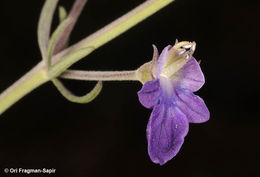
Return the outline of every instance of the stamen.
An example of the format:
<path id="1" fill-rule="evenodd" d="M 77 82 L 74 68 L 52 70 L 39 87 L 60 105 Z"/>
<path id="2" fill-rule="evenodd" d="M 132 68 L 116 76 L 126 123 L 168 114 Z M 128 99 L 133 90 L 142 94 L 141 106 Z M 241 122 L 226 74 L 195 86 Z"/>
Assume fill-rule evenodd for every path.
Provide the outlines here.
<path id="1" fill-rule="evenodd" d="M 189 60 L 191 57 L 190 53 L 189 55 L 188 53 L 185 57 L 186 60 Z"/>
<path id="2" fill-rule="evenodd" d="M 194 45 L 191 44 L 185 44 L 187 45 L 183 45 L 182 48 L 189 49 Z"/>
<path id="3" fill-rule="evenodd" d="M 170 52 L 171 52 L 169 55 L 171 60 L 166 61 L 166 62 L 162 71 L 161 76 L 168 78 L 172 77 L 177 71 L 183 67 L 192 56 L 194 52 L 196 47 L 196 43 L 194 42 L 183 41 L 174 45 Z"/>
<path id="4" fill-rule="evenodd" d="M 186 50 L 185 49 L 181 49 L 181 50 L 177 52 L 177 55 L 180 56 L 186 52 Z"/>
<path id="5" fill-rule="evenodd" d="M 196 48 L 196 43 L 193 41 L 192 43 L 191 50 L 194 52 Z"/>

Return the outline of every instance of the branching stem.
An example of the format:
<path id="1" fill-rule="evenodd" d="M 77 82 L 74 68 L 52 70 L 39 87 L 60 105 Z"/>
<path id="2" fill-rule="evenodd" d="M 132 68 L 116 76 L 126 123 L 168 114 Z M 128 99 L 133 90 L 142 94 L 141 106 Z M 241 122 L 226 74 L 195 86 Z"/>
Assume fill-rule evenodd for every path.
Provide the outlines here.
<path id="1" fill-rule="evenodd" d="M 101 46 L 118 36 L 153 14 L 161 9 L 175 0 L 146 0 L 145 2 L 126 14 L 116 20 L 110 24 L 99 30 L 88 37 L 68 48 L 64 50 L 52 57 L 52 61 L 53 67 L 48 71 L 46 66 L 46 62 L 41 62 L 32 69 L 20 79 L 0 94 L 0 115 L 16 102 L 24 96 L 30 92 L 44 83 L 56 77 L 57 77 L 65 71 L 72 65 L 89 54 L 93 51 L 89 49 L 96 49 Z M 125 80 L 126 76 L 129 78 L 126 80 L 136 80 L 133 71 L 122 73 L 114 72 L 116 73 L 108 72 L 106 73 L 106 77 L 116 80 Z M 45 37 L 49 35 L 39 33 L 39 38 L 44 38 L 44 39 L 40 41 L 44 41 L 40 50 L 45 52 L 48 39 L 43 37 Z M 105 80 L 104 73 L 100 72 L 101 73 L 95 73 L 95 76 L 102 77 L 104 79 L 94 77 L 93 73 L 86 73 L 95 80 Z M 44 28 L 44 26 L 50 26 L 41 24 L 39 28 Z M 45 14 L 49 20 L 50 20 L 49 14 Z M 77 56 L 72 55 L 77 52 Z M 46 57 L 45 55 L 42 56 Z"/>

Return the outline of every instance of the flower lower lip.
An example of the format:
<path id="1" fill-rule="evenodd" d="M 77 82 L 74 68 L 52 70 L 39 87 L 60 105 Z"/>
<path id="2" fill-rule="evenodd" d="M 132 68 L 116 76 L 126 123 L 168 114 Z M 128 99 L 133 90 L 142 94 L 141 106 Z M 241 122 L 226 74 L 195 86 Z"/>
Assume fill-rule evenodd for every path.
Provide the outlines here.
<path id="1" fill-rule="evenodd" d="M 166 99 L 167 98 L 171 95 L 173 91 L 173 87 L 172 82 L 167 76 L 165 77 L 164 75 L 160 75 L 160 80 L 159 78 L 160 82 L 160 85 L 162 89 L 166 95 Z"/>

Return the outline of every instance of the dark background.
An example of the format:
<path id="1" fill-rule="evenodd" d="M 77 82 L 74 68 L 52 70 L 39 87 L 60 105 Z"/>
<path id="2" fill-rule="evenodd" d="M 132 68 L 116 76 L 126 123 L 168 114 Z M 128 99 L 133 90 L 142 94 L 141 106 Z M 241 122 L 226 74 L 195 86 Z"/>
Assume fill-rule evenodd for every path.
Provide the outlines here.
<path id="1" fill-rule="evenodd" d="M 3 114 L 0 118 L 0 176 L 4 175 L 3 168 L 56 168 L 56 173 L 49 176 L 96 177 L 103 176 L 133 176 L 166 177 L 171 176 L 220 177 L 255 177 L 259 175 L 260 160 L 259 123 L 259 77 L 260 68 L 259 45 L 259 29 L 260 6 L 258 1 L 229 0 L 225 1 L 193 0 L 178 0 L 114 40 L 103 46 L 81 61 L 72 68 L 95 70 L 131 70 L 150 60 L 152 55 L 152 49 L 151 44 L 156 44 L 160 51 L 168 44 L 173 44 L 176 38 L 183 40 L 196 41 L 197 45 L 195 56 L 198 60 L 202 60 L 201 66 L 206 78 L 206 83 L 198 93 L 205 101 L 211 113 L 211 119 L 205 124 L 190 124 L 190 129 L 180 153 L 165 165 L 161 166 L 152 163 L 148 157 L 145 130 L 151 111 L 141 106 L 136 93 L 141 88 L 141 84 L 136 82 L 104 82 L 103 92 L 92 102 L 84 105 L 71 103 L 62 97 L 51 83 L 45 84 L 25 97 Z M 29 0 L 25 1 L 1 1 L 0 68 L 0 92 L 5 89 L 39 62 L 40 54 L 37 44 L 37 38 L 36 34 L 38 17 L 44 1 Z M 74 43 L 110 22 L 142 2 L 142 0 L 89 0 L 72 34 L 71 42 Z M 91 82 L 65 81 L 66 85 L 77 94 L 82 94 L 91 89 L 95 83 Z M 60 3 L 69 9 L 74 1 L 61 0 Z M 41 174 L 32 174 L 28 176 L 48 176 Z M 20 174 L 13 174 L 7 176 L 23 176 Z M 54 24 L 57 25 L 57 12 Z"/>

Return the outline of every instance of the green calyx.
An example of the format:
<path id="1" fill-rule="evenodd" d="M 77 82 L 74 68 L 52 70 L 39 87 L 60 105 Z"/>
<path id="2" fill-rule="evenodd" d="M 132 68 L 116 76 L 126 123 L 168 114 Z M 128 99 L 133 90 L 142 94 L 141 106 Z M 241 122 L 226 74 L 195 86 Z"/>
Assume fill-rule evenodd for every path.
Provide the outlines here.
<path id="1" fill-rule="evenodd" d="M 141 83 L 143 84 L 148 81 L 152 80 L 156 77 L 156 73 L 155 72 L 158 59 L 159 55 L 158 50 L 155 45 L 151 45 L 153 46 L 153 56 L 151 61 L 144 64 L 140 67 L 138 68 L 136 72 L 136 76 Z"/>

